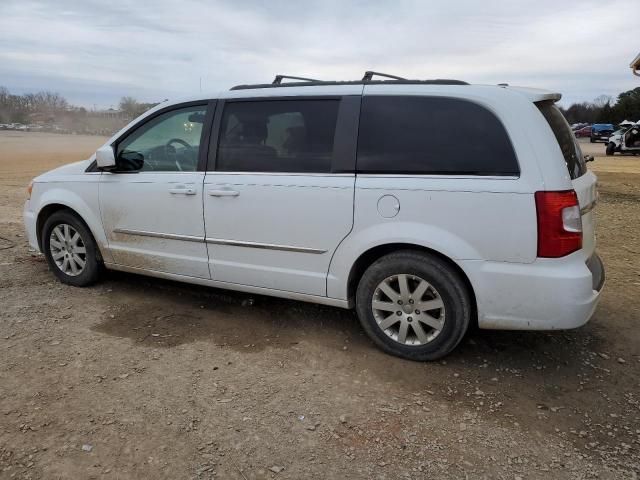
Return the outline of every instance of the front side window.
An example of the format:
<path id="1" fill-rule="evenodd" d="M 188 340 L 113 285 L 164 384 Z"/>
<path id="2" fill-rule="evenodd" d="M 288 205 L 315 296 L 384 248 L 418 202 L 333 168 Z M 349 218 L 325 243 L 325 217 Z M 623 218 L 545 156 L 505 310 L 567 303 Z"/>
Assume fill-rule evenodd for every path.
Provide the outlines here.
<path id="1" fill-rule="evenodd" d="M 308 172 L 323 173 L 330 172 L 333 158 L 334 138 L 338 113 L 339 100 L 271 100 L 267 101 L 250 101 L 230 102 L 225 105 L 221 125 L 219 143 L 215 168 L 220 171 L 253 172 Z"/>
<path id="2" fill-rule="evenodd" d="M 519 169 L 515 153 L 504 126 L 494 114 L 482 106 L 466 100 L 441 97 L 383 96 L 364 96 L 362 104 L 358 139 L 357 170 L 361 173 L 470 175 L 519 175 Z"/>
<path id="3" fill-rule="evenodd" d="M 157 171 L 168 172 L 195 171 L 197 167 L 200 143 L 206 111 L 206 106 L 200 105 L 173 110 L 162 114 L 145 123 L 117 144 L 116 156 L 119 171 Z"/>

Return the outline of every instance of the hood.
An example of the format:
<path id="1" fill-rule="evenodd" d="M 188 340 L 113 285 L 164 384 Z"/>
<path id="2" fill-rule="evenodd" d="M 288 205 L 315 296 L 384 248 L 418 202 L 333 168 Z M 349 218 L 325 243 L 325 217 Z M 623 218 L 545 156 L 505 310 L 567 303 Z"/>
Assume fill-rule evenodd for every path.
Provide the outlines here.
<path id="1" fill-rule="evenodd" d="M 79 175 L 83 174 L 93 160 L 90 159 L 80 161 L 64 165 L 44 173 L 35 178 L 33 182 L 44 182 L 49 181 L 55 178 L 64 177 L 71 175 Z"/>

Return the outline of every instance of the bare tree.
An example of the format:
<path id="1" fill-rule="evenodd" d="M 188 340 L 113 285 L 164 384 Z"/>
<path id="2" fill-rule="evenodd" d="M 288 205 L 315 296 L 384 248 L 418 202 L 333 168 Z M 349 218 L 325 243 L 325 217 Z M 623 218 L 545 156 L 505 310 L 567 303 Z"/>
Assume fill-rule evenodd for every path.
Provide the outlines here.
<path id="1" fill-rule="evenodd" d="M 120 110 L 125 113 L 128 117 L 132 118 L 136 117 L 140 115 L 157 104 L 153 103 L 144 103 L 138 102 L 134 97 L 126 96 L 121 98 L 119 105 Z"/>
<path id="2" fill-rule="evenodd" d="M 598 108 L 602 108 L 606 105 L 611 105 L 613 101 L 613 99 L 611 96 L 602 94 L 594 99 L 593 104 L 594 105 Z"/>

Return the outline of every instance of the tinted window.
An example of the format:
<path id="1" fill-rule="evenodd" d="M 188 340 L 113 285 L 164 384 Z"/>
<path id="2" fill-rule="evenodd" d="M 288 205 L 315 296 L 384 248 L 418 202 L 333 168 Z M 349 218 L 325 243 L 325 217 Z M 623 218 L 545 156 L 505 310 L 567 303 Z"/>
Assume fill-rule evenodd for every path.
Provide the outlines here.
<path id="1" fill-rule="evenodd" d="M 357 170 L 366 173 L 389 173 L 475 175 L 519 175 L 519 170 L 515 154 L 504 127 L 494 114 L 477 104 L 458 99 L 434 97 L 375 96 L 363 97 L 358 143 Z"/>
<path id="2" fill-rule="evenodd" d="M 200 142 L 206 110 L 206 106 L 194 106 L 174 110 L 164 113 L 145 123 L 117 144 L 117 157 L 118 169 L 122 171 L 196 171 Z"/>
<path id="3" fill-rule="evenodd" d="M 560 147 L 571 178 L 574 179 L 579 177 L 584 174 L 587 170 L 583 155 L 573 132 L 559 109 L 551 102 L 541 102 L 536 104 L 551 128 Z"/>
<path id="4" fill-rule="evenodd" d="M 279 100 L 277 101 L 252 101 L 230 102 L 225 105 L 221 125 L 216 169 L 223 171 L 279 172 L 330 172 L 332 163 L 335 131 L 339 104 L 339 100 Z"/>

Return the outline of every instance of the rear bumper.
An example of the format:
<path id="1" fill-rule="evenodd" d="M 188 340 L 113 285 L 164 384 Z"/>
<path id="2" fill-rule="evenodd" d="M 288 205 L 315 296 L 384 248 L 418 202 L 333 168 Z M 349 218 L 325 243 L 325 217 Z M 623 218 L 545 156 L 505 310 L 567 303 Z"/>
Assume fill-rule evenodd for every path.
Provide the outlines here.
<path id="1" fill-rule="evenodd" d="M 581 251 L 560 259 L 538 259 L 530 264 L 467 261 L 462 265 L 469 277 L 474 288 L 478 310 L 479 328 L 492 329 L 521 330 L 546 330 L 578 328 L 588 322 L 594 312 L 604 285 L 605 276 L 602 262 L 595 252 L 589 260 Z"/>
<path id="2" fill-rule="evenodd" d="M 34 250 L 38 252 L 40 251 L 38 243 L 37 234 L 37 220 L 35 212 L 30 210 L 30 202 L 28 199 L 25 203 L 23 211 L 23 218 L 25 229 L 29 243 L 30 247 Z"/>
<path id="3" fill-rule="evenodd" d="M 592 287 L 594 291 L 600 292 L 604 285 L 606 276 L 603 262 L 597 253 L 594 253 L 586 262 L 587 267 L 590 271 L 592 275 Z"/>

